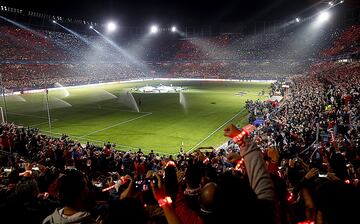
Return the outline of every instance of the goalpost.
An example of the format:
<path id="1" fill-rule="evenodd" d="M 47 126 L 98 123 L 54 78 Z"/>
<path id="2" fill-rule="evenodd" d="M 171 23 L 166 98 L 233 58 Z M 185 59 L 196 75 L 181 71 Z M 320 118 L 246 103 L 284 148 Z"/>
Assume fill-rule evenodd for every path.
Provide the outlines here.
<path id="1" fill-rule="evenodd" d="M 6 119 L 5 119 L 3 107 L 0 107 L 1 123 L 5 123 Z"/>

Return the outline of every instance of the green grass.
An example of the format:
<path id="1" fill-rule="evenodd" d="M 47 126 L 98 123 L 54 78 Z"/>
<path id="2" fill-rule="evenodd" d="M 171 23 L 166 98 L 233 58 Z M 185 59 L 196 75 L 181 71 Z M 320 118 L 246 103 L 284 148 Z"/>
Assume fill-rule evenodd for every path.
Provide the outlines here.
<path id="1" fill-rule="evenodd" d="M 218 146 L 227 140 L 222 134 L 223 126 L 227 121 L 243 125 L 248 121 L 244 106 L 246 99 L 264 99 L 256 95 L 260 90 L 269 88 L 269 83 L 243 83 L 192 81 L 162 81 L 163 84 L 181 85 L 189 89 L 184 93 L 187 104 L 187 111 L 179 103 L 179 93 L 150 94 L 134 93 L 134 97 L 137 101 L 141 97 L 142 104 L 139 113 L 133 112 L 116 98 L 111 99 L 109 92 L 119 97 L 126 91 L 135 86 L 141 87 L 147 84 L 156 85 L 160 81 L 146 81 L 148 82 L 105 85 L 93 87 L 68 89 L 71 95 L 65 98 L 63 90 L 49 91 L 50 112 L 52 121 L 52 130 L 54 137 L 65 133 L 73 139 L 83 142 L 89 141 L 95 144 L 101 144 L 108 141 L 117 144 L 117 149 L 128 149 L 128 147 L 141 148 L 145 151 L 152 149 L 161 153 L 177 153 L 182 143 L 185 151 L 192 149 L 196 146 Z M 20 125 L 37 127 L 44 133 L 48 134 L 49 128 L 47 123 L 46 100 L 44 93 L 20 95 L 27 102 L 19 102 L 20 97 L 7 97 L 7 108 L 8 120 Z M 240 91 L 248 91 L 245 96 L 235 96 Z M 67 102 L 61 102 L 60 98 Z"/>

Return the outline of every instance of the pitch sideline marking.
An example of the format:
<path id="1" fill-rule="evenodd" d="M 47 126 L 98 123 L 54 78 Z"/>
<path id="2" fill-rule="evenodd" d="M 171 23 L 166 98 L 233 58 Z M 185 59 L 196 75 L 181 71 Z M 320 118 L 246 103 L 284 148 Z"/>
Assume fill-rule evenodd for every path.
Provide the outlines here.
<path id="1" fill-rule="evenodd" d="M 149 113 L 136 117 L 135 118 L 120 122 L 116 124 L 106 127 L 102 129 L 97 130 L 89 133 L 85 135 L 79 136 L 81 137 L 85 137 L 96 133 L 101 132 L 120 125 L 131 122 L 138 119 L 148 116 L 152 114 L 150 111 Z"/>
<path id="2" fill-rule="evenodd" d="M 133 110 L 125 110 L 119 109 L 112 107 L 106 107 L 108 106 L 101 107 L 97 106 L 99 107 L 90 107 L 90 106 L 87 108 L 102 110 L 118 111 L 123 112 L 136 113 L 147 114 L 152 112 L 148 112 L 142 111 L 138 112 Z M 94 105 L 98 105 L 96 104 L 91 104 Z"/>
<path id="3" fill-rule="evenodd" d="M 33 115 L 26 114 L 16 113 L 10 113 L 8 112 L 7 114 L 17 115 L 20 116 L 31 117 L 44 119 L 48 119 L 48 117 L 45 117 Z"/>
<path id="4" fill-rule="evenodd" d="M 194 146 L 189 150 L 185 153 L 188 153 L 192 151 L 197 147 L 208 139 L 218 131 L 232 120 L 236 118 L 238 116 L 247 109 L 244 109 L 242 110 L 237 113 L 232 117 L 228 120 L 222 124 L 212 132 L 206 137 Z"/>

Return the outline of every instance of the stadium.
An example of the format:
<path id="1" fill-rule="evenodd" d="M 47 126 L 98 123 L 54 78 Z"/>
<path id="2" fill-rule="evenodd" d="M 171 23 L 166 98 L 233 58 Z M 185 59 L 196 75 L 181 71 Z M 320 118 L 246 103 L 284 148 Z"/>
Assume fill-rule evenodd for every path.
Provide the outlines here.
<path id="1" fill-rule="evenodd" d="M 0 223 L 7 223 L 185 223 L 277 223 L 281 224 L 322 223 L 358 223 L 357 212 L 360 195 L 359 177 L 360 173 L 360 3 L 352 0 L 319 1 L 315 0 L 273 1 L 262 0 L 257 2 L 228 0 L 214 3 L 180 1 L 132 2 L 105 0 L 101 2 L 90 0 L 85 4 L 67 1 L 55 3 L 4 1 L 0 6 L 0 82 L 1 86 L 0 115 Z"/>

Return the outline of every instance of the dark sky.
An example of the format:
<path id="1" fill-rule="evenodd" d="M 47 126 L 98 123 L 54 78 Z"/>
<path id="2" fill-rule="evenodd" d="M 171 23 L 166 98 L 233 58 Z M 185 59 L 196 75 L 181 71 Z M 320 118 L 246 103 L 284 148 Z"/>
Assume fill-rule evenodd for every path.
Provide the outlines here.
<path id="1" fill-rule="evenodd" d="M 120 23 L 129 26 L 146 26 L 150 23 L 188 25 L 207 25 L 217 23 L 240 22 L 246 22 L 250 20 L 255 20 L 259 21 L 285 19 L 292 18 L 297 14 L 320 1 L 314 0 L 211 0 L 184 0 L 180 1 L 162 0 L 131 0 L 127 1 L 115 0 L 49 0 L 45 1 L 31 0 L 24 1 L 18 0 L 1 0 L 1 4 L 24 9 L 28 9 L 39 12 L 50 14 L 99 22 L 104 22 L 110 19 L 116 20 Z M 321 4 L 317 7 L 325 6 L 327 4 Z M 357 0 L 347 0 L 351 2 Z"/>

